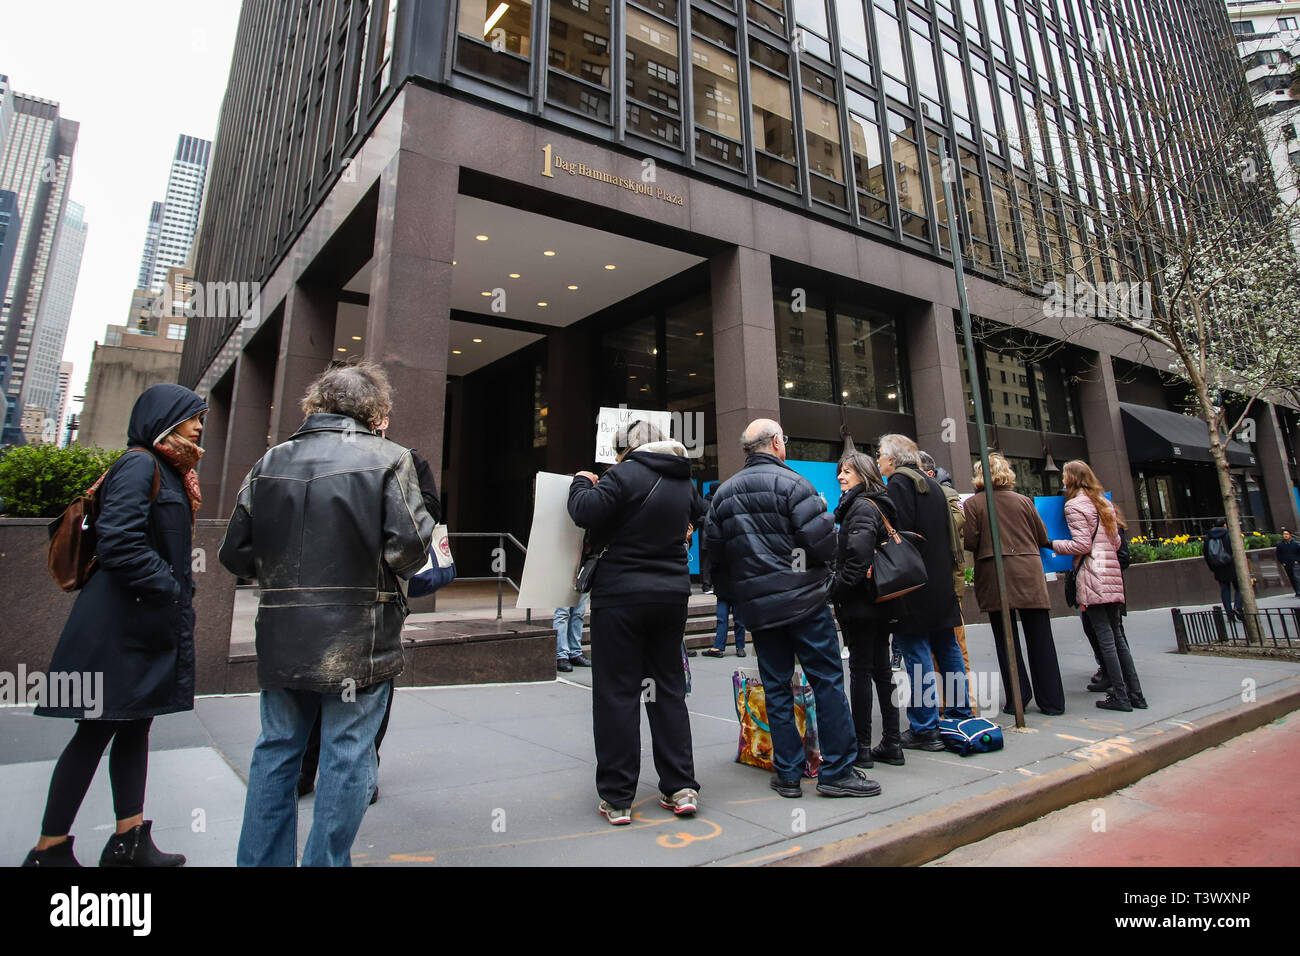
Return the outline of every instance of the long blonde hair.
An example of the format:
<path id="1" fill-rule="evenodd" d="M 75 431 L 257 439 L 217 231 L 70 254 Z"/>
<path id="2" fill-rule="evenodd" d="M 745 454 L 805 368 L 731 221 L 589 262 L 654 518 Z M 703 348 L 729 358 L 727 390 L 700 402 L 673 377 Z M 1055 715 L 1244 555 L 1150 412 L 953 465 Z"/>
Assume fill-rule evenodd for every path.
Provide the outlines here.
<path id="1" fill-rule="evenodd" d="M 1061 471 L 1066 500 L 1070 499 L 1081 493 L 1085 494 L 1094 505 L 1101 523 L 1110 538 L 1118 538 L 1117 527 L 1126 529 L 1126 525 L 1116 507 L 1104 498 L 1104 489 L 1088 464 L 1081 460 L 1070 460 Z"/>

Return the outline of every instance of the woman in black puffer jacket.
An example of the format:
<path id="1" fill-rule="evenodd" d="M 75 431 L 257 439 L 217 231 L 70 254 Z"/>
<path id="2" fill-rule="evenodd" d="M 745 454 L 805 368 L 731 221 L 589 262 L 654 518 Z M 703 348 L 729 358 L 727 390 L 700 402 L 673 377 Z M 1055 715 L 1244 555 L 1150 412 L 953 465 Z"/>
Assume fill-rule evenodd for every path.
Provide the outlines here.
<path id="1" fill-rule="evenodd" d="M 843 493 L 834 513 L 839 527 L 834 578 L 831 598 L 850 656 L 850 701 L 858 744 L 857 768 L 872 768 L 874 761 L 895 765 L 904 764 L 899 725 L 899 708 L 894 700 L 890 656 L 890 604 L 874 604 L 875 589 L 868 579 L 877 543 L 885 533 L 882 513 L 893 521 L 896 512 L 873 460 L 860 452 L 849 452 L 841 458 L 838 479 Z M 874 682 L 882 719 L 882 743 L 872 749 L 872 687 Z"/>

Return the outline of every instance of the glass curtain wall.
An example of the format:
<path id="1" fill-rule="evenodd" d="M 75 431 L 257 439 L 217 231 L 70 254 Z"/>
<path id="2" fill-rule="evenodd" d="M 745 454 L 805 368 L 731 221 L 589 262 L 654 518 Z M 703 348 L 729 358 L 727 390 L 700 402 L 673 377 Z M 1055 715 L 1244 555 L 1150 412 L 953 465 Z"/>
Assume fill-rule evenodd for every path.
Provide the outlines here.
<path id="1" fill-rule="evenodd" d="M 572 112 L 614 130 L 620 108 L 625 136 L 674 152 L 698 169 L 893 237 L 900 243 L 940 254 L 948 241 L 934 146 L 945 139 L 961 171 L 953 176 L 963 248 L 971 269 L 1027 289 L 1069 274 L 1097 280 L 1149 270 L 1159 257 L 1114 235 L 1115 197 L 1140 185 L 1148 147 L 1170 152 L 1168 141 L 1177 123 L 1206 124 L 1190 97 L 1145 64 L 1115 76 L 1116 57 L 1131 59 L 1132 43 L 1155 43 L 1186 77 L 1209 85 L 1213 64 L 1140 4 L 1076 0 L 620 0 L 551 0 L 545 24 L 529 0 L 458 0 L 455 73 L 535 99 L 544 86 L 544 111 Z M 1142 117 L 1132 108 L 1148 94 L 1164 96 L 1187 116 Z M 1183 211 L 1170 200 L 1167 215 Z"/>

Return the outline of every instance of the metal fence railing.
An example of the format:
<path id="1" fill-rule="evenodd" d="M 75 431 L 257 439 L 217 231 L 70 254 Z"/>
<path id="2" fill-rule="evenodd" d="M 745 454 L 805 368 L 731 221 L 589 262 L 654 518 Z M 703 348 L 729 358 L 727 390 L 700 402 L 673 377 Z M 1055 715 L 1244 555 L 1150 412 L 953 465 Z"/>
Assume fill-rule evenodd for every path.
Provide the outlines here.
<path id="1" fill-rule="evenodd" d="M 448 539 L 467 538 L 493 538 L 497 539 L 497 547 L 493 553 L 493 564 L 500 569 L 494 574 L 486 576 L 463 576 L 457 573 L 456 582 L 497 582 L 497 620 L 502 620 L 503 596 L 504 585 L 508 584 L 519 593 L 519 584 L 506 573 L 505 546 L 507 542 L 517 548 L 522 555 L 526 556 L 527 548 L 510 533 L 486 532 L 448 532 Z M 525 621 L 531 624 L 531 609 L 526 609 Z"/>
<path id="2" fill-rule="evenodd" d="M 1187 612 L 1177 608 L 1171 609 L 1178 650 L 1185 653 L 1193 646 L 1207 646 L 1220 645 L 1261 647 L 1259 643 L 1252 642 L 1240 613 L 1235 620 L 1229 620 L 1222 607 L 1216 607 L 1208 610 Z M 1263 608 L 1254 615 L 1264 647 L 1285 648 L 1300 650 L 1300 607 Z"/>

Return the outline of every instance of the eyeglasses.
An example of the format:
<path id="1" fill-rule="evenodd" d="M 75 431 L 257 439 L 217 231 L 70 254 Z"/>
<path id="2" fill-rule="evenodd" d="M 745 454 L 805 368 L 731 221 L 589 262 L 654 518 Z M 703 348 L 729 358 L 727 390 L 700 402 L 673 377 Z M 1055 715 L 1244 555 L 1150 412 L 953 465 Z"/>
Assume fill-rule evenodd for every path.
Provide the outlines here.
<path id="1" fill-rule="evenodd" d="M 781 434 L 773 437 L 779 438 L 782 445 L 789 445 L 789 440 L 787 436 L 783 434 Z"/>

